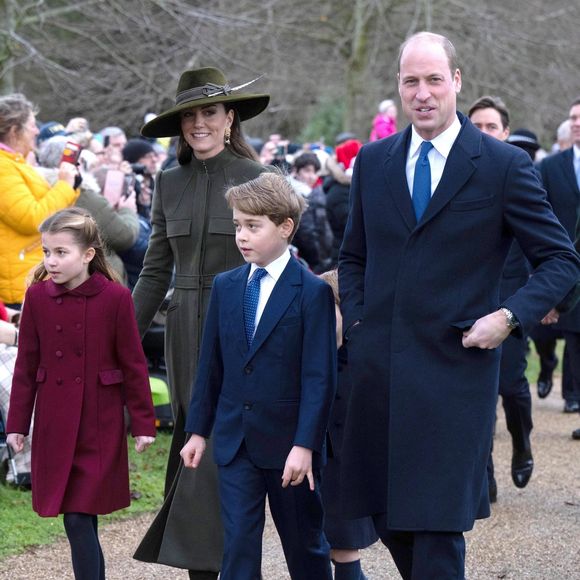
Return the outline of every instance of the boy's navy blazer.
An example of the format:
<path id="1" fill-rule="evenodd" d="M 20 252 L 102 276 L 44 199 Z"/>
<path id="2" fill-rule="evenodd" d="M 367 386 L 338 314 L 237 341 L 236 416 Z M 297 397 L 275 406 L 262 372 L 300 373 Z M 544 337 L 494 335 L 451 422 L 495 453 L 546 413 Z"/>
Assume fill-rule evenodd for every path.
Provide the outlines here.
<path id="1" fill-rule="evenodd" d="M 291 258 L 275 285 L 259 322 L 252 344 L 248 347 L 244 331 L 243 300 L 250 269 L 250 264 L 218 275 L 214 282 L 204 331 L 199 364 L 185 430 L 206 437 L 213 431 L 214 459 L 218 465 L 227 465 L 235 456 L 243 440 L 254 465 L 266 469 L 283 469 L 289 452 L 294 445 L 313 449 L 313 467 L 319 467 L 324 459 L 325 436 L 336 385 L 336 342 L 334 298 L 330 286 L 303 268 L 297 260 Z"/>

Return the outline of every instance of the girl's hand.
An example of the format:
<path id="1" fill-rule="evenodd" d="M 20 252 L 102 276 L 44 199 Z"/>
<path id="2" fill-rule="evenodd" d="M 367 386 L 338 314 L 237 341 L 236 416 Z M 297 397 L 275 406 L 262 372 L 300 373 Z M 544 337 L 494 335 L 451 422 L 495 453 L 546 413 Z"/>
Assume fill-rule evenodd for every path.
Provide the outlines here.
<path id="1" fill-rule="evenodd" d="M 289 485 L 296 486 L 301 484 L 306 476 L 308 478 L 310 490 L 314 491 L 315 487 L 312 469 L 312 450 L 298 446 L 294 446 L 291 450 L 286 461 L 282 477 L 282 487 L 285 488 Z"/>
<path id="2" fill-rule="evenodd" d="M 22 434 L 15 433 L 11 433 L 7 435 L 6 441 L 9 446 L 13 449 L 14 453 L 18 453 L 22 451 L 24 446 L 24 442 L 25 436 Z"/>
<path id="3" fill-rule="evenodd" d="M 180 452 L 180 454 L 184 462 L 185 467 L 192 468 L 198 468 L 205 451 L 206 445 L 205 439 L 201 436 L 196 434 L 193 434 Z"/>
<path id="4" fill-rule="evenodd" d="M 141 453 L 147 449 L 155 441 L 155 437 L 145 436 L 135 436 L 135 449 L 137 453 Z"/>

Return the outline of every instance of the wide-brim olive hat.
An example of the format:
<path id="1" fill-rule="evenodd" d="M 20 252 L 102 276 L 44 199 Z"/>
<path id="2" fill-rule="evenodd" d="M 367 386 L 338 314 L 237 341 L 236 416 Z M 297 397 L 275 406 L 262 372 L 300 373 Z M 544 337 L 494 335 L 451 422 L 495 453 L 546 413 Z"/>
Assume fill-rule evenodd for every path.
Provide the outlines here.
<path id="1" fill-rule="evenodd" d="M 184 109 L 218 103 L 232 103 L 241 121 L 255 117 L 267 107 L 270 98 L 269 94 L 259 94 L 243 93 L 239 91 L 253 82 L 245 83 L 235 87 L 231 87 L 220 69 L 209 67 L 185 71 L 180 77 L 176 93 L 175 104 L 172 108 L 160 114 L 142 127 L 141 134 L 146 137 L 168 137 L 181 135 L 181 125 L 180 112 Z"/>

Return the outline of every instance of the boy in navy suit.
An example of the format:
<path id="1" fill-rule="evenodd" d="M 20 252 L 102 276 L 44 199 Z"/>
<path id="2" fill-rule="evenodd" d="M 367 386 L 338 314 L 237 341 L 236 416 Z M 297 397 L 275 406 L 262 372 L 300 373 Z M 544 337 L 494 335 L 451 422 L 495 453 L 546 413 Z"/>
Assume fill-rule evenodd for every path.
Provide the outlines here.
<path id="1" fill-rule="evenodd" d="M 336 356 L 334 300 L 330 287 L 305 269 L 291 256 L 288 246 L 298 226 L 305 203 L 282 175 L 265 172 L 256 179 L 229 189 L 226 196 L 233 213 L 237 244 L 248 265 L 217 275 L 214 281 L 203 338 L 198 370 L 185 428 L 192 436 L 181 452 L 186 467 L 197 468 L 204 454 L 207 438 L 213 430 L 214 458 L 218 466 L 220 499 L 225 533 L 224 556 L 220 576 L 222 580 L 254 580 L 260 578 L 262 542 L 267 494 L 273 519 L 280 536 L 290 574 L 293 579 L 331 580 L 329 546 L 323 532 L 323 511 L 320 496 L 320 472 L 325 456 L 325 436 L 336 385 Z"/>

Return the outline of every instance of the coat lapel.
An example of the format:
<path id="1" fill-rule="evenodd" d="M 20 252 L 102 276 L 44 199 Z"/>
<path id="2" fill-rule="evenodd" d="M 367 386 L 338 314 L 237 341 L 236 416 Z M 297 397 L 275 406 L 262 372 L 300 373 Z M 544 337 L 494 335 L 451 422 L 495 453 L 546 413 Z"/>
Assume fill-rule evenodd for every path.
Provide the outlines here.
<path id="1" fill-rule="evenodd" d="M 242 356 L 246 356 L 248 348 L 245 332 L 243 306 L 244 296 L 250 269 L 250 265 L 246 264 L 232 272 L 232 276 L 228 280 L 228 295 L 229 299 L 226 308 L 226 320 L 231 321 L 233 326 L 238 350 Z"/>
<path id="2" fill-rule="evenodd" d="M 481 155 L 481 144 L 482 140 L 480 131 L 473 126 L 463 115 L 459 114 L 462 124 L 462 128 L 449 154 L 441 179 L 421 220 L 418 225 L 422 225 L 434 218 L 443 208 L 462 188 L 476 169 L 476 164 L 473 159 Z"/>
<path id="3" fill-rule="evenodd" d="M 573 148 L 568 148 L 570 149 L 565 150 L 563 154 L 560 159 L 562 166 L 562 174 L 569 182 L 572 188 L 576 193 L 577 197 L 580 197 L 580 192 L 576 178 L 574 167 L 573 156 Z"/>
<path id="4" fill-rule="evenodd" d="M 302 284 L 302 267 L 296 259 L 291 258 L 274 287 L 258 324 L 254 338 L 247 354 L 247 362 L 251 359 L 271 333 L 290 305 L 298 293 Z"/>
<path id="5" fill-rule="evenodd" d="M 409 126 L 406 130 L 399 134 L 398 141 L 388 150 L 384 165 L 384 171 L 386 180 L 387 188 L 408 229 L 411 230 L 416 226 L 416 220 L 406 176 L 406 167 L 407 153 L 410 141 L 411 130 Z"/>

